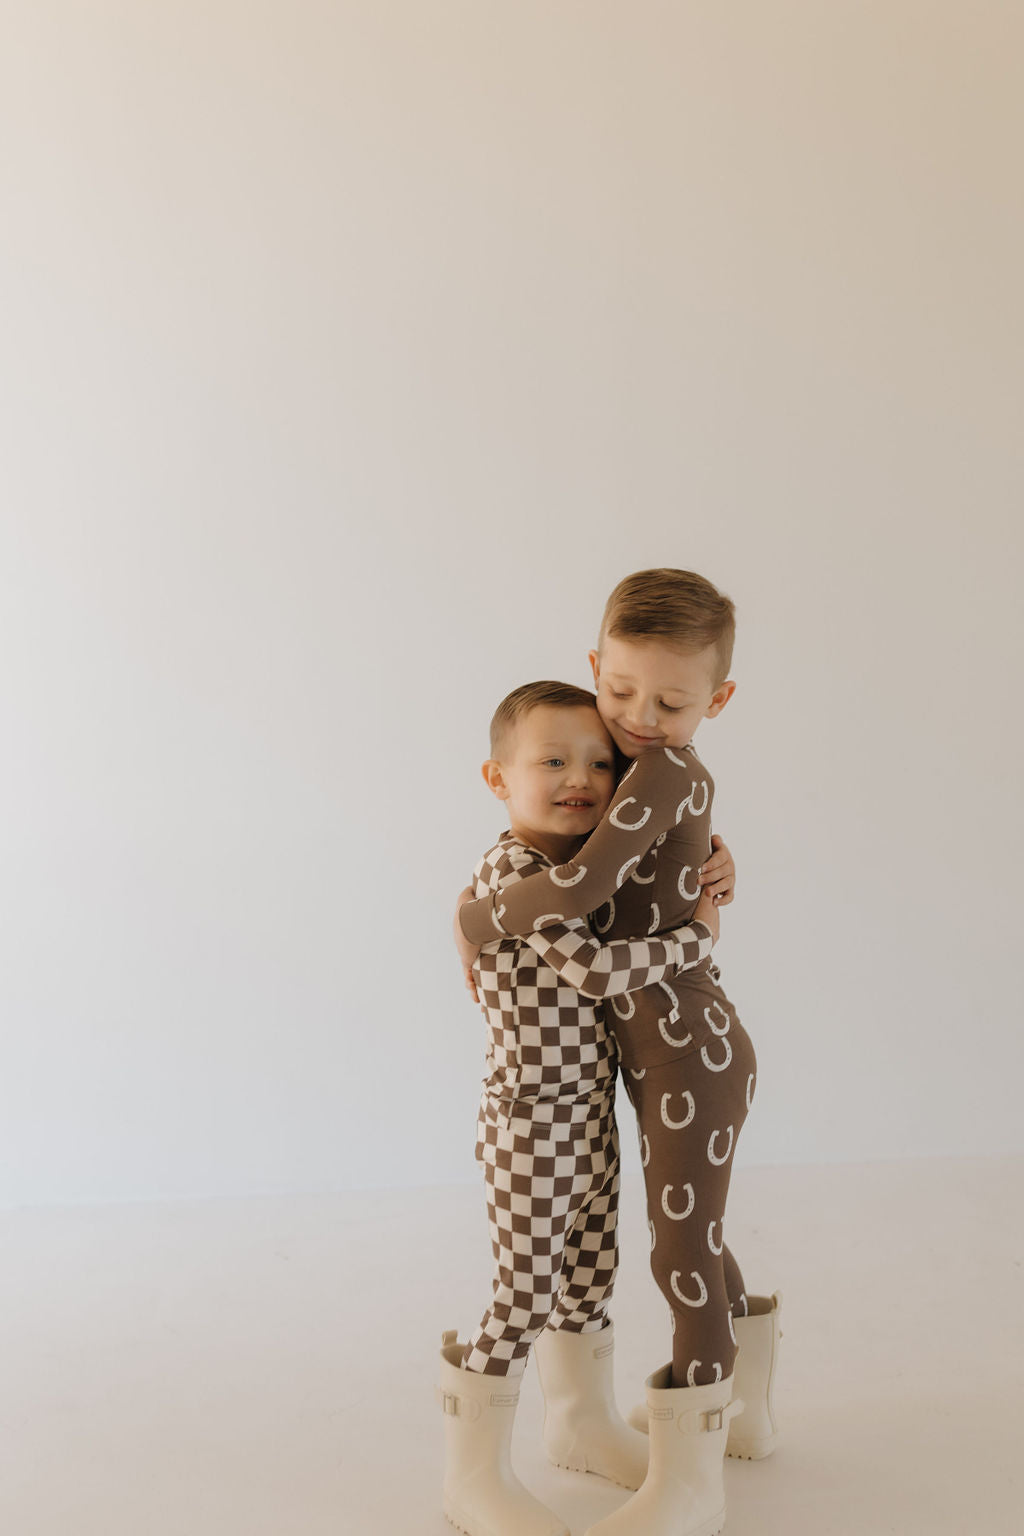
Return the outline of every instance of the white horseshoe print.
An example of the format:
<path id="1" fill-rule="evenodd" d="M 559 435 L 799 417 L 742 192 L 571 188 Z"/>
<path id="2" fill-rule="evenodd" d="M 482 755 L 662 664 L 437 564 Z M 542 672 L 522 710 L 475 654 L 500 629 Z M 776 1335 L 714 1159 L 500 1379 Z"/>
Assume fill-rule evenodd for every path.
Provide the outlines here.
<path id="1" fill-rule="evenodd" d="M 668 1092 L 662 1094 L 661 1101 L 661 1119 L 667 1129 L 677 1129 L 684 1128 L 690 1124 L 695 1114 L 695 1102 L 692 1093 L 688 1090 L 682 1092 L 681 1097 L 684 1102 L 688 1101 L 688 1112 L 683 1119 L 677 1121 L 670 1118 L 667 1109 L 668 1102 L 673 1095 Z"/>
<path id="2" fill-rule="evenodd" d="M 713 1033 L 720 1037 L 725 1036 L 731 1028 L 731 1018 L 727 1010 L 719 1003 L 717 999 L 713 999 L 711 1005 L 704 1010 L 704 1017 Z M 716 1010 L 725 1020 L 724 1025 L 717 1025 L 711 1015 L 712 1008 Z"/>
<path id="3" fill-rule="evenodd" d="M 700 897 L 702 890 L 698 877 L 695 883 L 695 889 L 689 890 L 687 883 L 687 877 L 691 874 L 693 866 L 685 866 L 680 872 L 677 883 L 680 896 L 685 900 L 694 900 Z"/>
<path id="4" fill-rule="evenodd" d="M 737 1342 L 731 1309 L 727 1314 L 729 1330 L 732 1342 L 736 1346 Z"/>
<path id="5" fill-rule="evenodd" d="M 641 1141 L 641 1156 L 642 1166 L 647 1167 L 650 1159 L 650 1147 L 648 1135 L 644 1134 Z"/>
<path id="6" fill-rule="evenodd" d="M 667 1198 L 674 1187 L 671 1183 L 664 1186 L 661 1200 L 662 1211 L 672 1220 L 684 1220 L 692 1213 L 695 1203 L 695 1196 L 692 1184 L 688 1182 L 682 1186 L 688 1194 L 688 1203 L 685 1210 L 679 1211 L 672 1211 Z"/>
<path id="7" fill-rule="evenodd" d="M 687 1370 L 687 1385 L 691 1387 L 696 1385 L 695 1378 L 695 1372 L 700 1367 L 702 1362 L 699 1360 L 691 1360 Z"/>
<path id="8" fill-rule="evenodd" d="M 611 927 L 615 918 L 615 904 L 613 899 L 609 898 L 606 904 L 608 909 L 608 917 L 606 922 L 602 923 L 598 922 L 595 916 L 594 925 L 597 932 L 602 934 L 608 931 Z"/>
<path id="9" fill-rule="evenodd" d="M 660 926 L 660 913 L 658 903 L 652 901 L 651 908 L 651 923 L 649 927 L 648 935 L 654 934 Z"/>
<path id="10" fill-rule="evenodd" d="M 675 752 L 670 748 L 666 747 L 664 750 L 667 757 L 678 766 L 692 770 L 692 762 L 688 759 L 677 756 Z"/>
<path id="11" fill-rule="evenodd" d="M 631 796 L 623 799 L 614 807 L 609 816 L 610 824 L 627 831 L 636 830 L 643 827 L 649 819 L 652 813 L 652 807 L 645 807 L 639 819 L 633 822 L 624 821 L 620 817 L 620 813 L 628 804 L 637 804 L 636 798 Z"/>
<path id="12" fill-rule="evenodd" d="M 713 1367 L 716 1373 L 715 1384 L 719 1383 L 722 1379 L 722 1368 L 720 1362 L 713 1362 Z"/>
<path id="13" fill-rule="evenodd" d="M 693 802 L 698 786 L 694 785 L 690 793 L 678 806 L 676 816 L 676 826 L 681 821 L 684 813 L 688 811 L 695 817 L 702 815 L 707 809 L 710 797 L 707 781 L 701 781 L 700 787 L 704 790 L 702 803 L 698 806 Z"/>
<path id="14" fill-rule="evenodd" d="M 641 1080 L 646 1074 L 647 1068 L 641 1069 L 628 1069 L 631 1076 L 636 1080 Z"/>
<path id="15" fill-rule="evenodd" d="M 704 1282 L 699 1273 L 695 1271 L 691 1272 L 691 1277 L 697 1281 L 698 1289 L 698 1299 L 693 1299 L 683 1294 L 676 1283 L 681 1271 L 675 1270 L 671 1273 L 670 1282 L 671 1289 L 678 1299 L 686 1305 L 694 1308 L 703 1307 L 708 1299 L 708 1293 Z"/>
<path id="16" fill-rule="evenodd" d="M 727 1128 L 728 1136 L 728 1146 L 724 1156 L 716 1156 L 713 1150 L 718 1136 L 722 1133 L 717 1129 L 711 1133 L 708 1143 L 707 1154 L 709 1162 L 716 1166 L 720 1166 L 727 1162 L 732 1153 L 734 1138 L 734 1128 L 731 1123 Z"/>
<path id="17" fill-rule="evenodd" d="M 504 904 L 499 907 L 494 908 L 491 915 L 493 925 L 503 937 L 508 937 L 500 921 L 505 914 L 506 910 L 506 906 Z"/>
<path id="18" fill-rule="evenodd" d="M 637 865 L 643 856 L 642 854 L 628 859 L 622 866 L 618 872 L 615 883 L 616 889 L 623 884 L 631 867 Z"/>
<path id="19" fill-rule="evenodd" d="M 587 871 L 586 867 L 581 866 L 576 874 L 568 878 L 563 878 L 558 875 L 554 867 L 549 870 L 549 875 L 552 882 L 559 887 L 564 888 L 570 887 L 579 883 L 586 876 Z"/>
<path id="20" fill-rule="evenodd" d="M 631 879 L 634 883 L 643 884 L 651 884 L 655 879 L 657 871 L 655 866 L 650 875 L 642 877 L 639 873 L 639 868 L 633 872 Z"/>
<path id="21" fill-rule="evenodd" d="M 679 1019 L 678 997 L 668 983 L 663 980 L 657 983 L 668 996 L 671 1003 L 671 1008 L 667 1018 L 659 1018 L 658 1022 L 659 1032 L 667 1044 L 677 1047 L 682 1047 L 691 1042 L 692 1034 L 688 1033 L 682 1038 L 676 1037 L 669 1033 L 666 1025 Z"/>
<path id="22" fill-rule="evenodd" d="M 557 923 L 561 923 L 565 921 L 564 915 L 556 913 L 551 913 L 542 915 L 534 921 L 533 927 L 533 931 L 536 932 L 547 926 Z"/>
<path id="23" fill-rule="evenodd" d="M 670 1312 L 670 1320 L 671 1332 L 674 1337 L 676 1330 L 676 1317 L 674 1312 Z"/>
<path id="24" fill-rule="evenodd" d="M 720 1063 L 713 1063 L 708 1054 L 708 1046 L 702 1046 L 700 1053 L 701 1057 L 706 1067 L 713 1072 L 719 1072 L 725 1070 L 732 1060 L 732 1047 L 727 1037 L 721 1037 L 726 1052 L 725 1059 Z"/>
<path id="25" fill-rule="evenodd" d="M 724 1243 L 724 1232 L 722 1232 L 722 1223 L 720 1218 L 717 1224 L 714 1220 L 709 1223 L 707 1237 L 708 1246 L 712 1254 L 717 1256 L 722 1254 Z M 713 1237 L 713 1231 L 716 1224 L 720 1226 L 720 1241 L 716 1247 Z"/>
<path id="26" fill-rule="evenodd" d="M 658 1024 L 660 1034 L 667 1044 L 677 1047 L 682 1047 L 688 1044 L 692 1041 L 692 1034 L 689 1033 L 682 1038 L 678 1038 L 671 1035 L 666 1028 L 667 1019 L 659 1019 Z"/>
<path id="27" fill-rule="evenodd" d="M 751 1073 L 748 1077 L 746 1089 L 746 1106 L 749 1112 L 752 1104 L 753 1092 L 755 1078 L 755 1074 Z"/>
<path id="28" fill-rule="evenodd" d="M 621 1019 L 628 1019 L 634 1016 L 636 1006 L 630 994 L 626 993 L 620 996 L 613 996 L 611 1000 L 614 1013 Z"/>
<path id="29" fill-rule="evenodd" d="M 653 1253 L 656 1243 L 656 1234 L 653 1222 L 649 1217 L 648 1223 L 650 1234 L 650 1242 L 651 1250 Z"/>

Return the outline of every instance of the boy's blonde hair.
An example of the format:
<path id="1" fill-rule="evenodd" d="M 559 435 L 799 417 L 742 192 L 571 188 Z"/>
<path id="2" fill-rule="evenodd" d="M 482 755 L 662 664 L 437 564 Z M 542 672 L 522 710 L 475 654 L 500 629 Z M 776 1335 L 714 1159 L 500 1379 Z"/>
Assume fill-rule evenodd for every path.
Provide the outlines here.
<path id="1" fill-rule="evenodd" d="M 607 600 L 598 641 L 599 652 L 608 637 L 640 641 L 658 639 L 687 652 L 714 647 L 716 660 L 712 681 L 715 691 L 727 679 L 731 665 L 735 636 L 735 609 L 731 600 L 696 572 L 669 568 L 655 568 L 634 573 L 620 581 Z"/>
<path id="2" fill-rule="evenodd" d="M 507 751 L 517 723 L 533 709 L 541 705 L 596 708 L 596 694 L 577 686 L 555 681 L 539 681 L 519 686 L 504 698 L 492 717 L 490 728 L 491 757 L 498 759 L 503 751 Z"/>

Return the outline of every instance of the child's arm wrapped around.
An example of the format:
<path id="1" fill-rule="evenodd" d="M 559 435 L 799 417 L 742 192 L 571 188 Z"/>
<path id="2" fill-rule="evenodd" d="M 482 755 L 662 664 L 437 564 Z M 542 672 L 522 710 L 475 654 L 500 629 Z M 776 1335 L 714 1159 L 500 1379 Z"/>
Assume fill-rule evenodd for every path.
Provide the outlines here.
<path id="1" fill-rule="evenodd" d="M 697 965 L 709 956 L 719 933 L 719 916 L 712 897 L 703 895 L 691 923 L 656 937 L 600 942 L 582 919 L 545 927 L 525 937 L 525 941 L 569 985 L 588 998 L 601 999 L 635 991 Z"/>

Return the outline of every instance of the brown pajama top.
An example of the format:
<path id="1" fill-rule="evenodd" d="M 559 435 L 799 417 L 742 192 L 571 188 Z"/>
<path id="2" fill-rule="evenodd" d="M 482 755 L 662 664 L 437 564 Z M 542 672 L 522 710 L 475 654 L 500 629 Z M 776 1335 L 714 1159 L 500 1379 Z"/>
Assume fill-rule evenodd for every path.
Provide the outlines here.
<path id="1" fill-rule="evenodd" d="M 709 957 L 675 977 L 663 976 L 630 995 L 610 997 L 604 1012 L 617 1044 L 625 1082 L 638 1117 L 652 1241 L 652 1269 L 673 1313 L 673 1380 L 676 1385 L 701 1384 L 730 1373 L 735 1352 L 731 1314 L 745 1311 L 741 1274 L 723 1241 L 722 1224 L 735 1144 L 754 1092 L 756 1065 L 751 1042 L 719 983 L 720 973 Z M 569 923 L 593 912 L 593 930 L 602 938 L 655 933 L 691 919 L 700 897 L 699 868 L 710 855 L 713 782 L 690 741 L 685 748 L 652 750 L 635 759 L 620 781 L 602 821 L 570 862 L 540 870 L 461 907 L 459 920 L 468 938 L 482 944 L 498 935 L 534 936 L 548 924 Z"/>
<path id="2" fill-rule="evenodd" d="M 488 1027 L 487 1069 L 479 1106 L 477 1156 L 484 1165 L 495 1272 L 492 1302 L 468 1344 L 463 1364 L 470 1369 L 503 1376 L 521 1374 L 531 1342 L 545 1325 L 581 1332 L 603 1327 L 617 1265 L 618 1144 L 613 1109 L 616 1058 L 597 1000 L 636 990 L 702 961 L 710 953 L 712 936 L 705 924 L 652 939 L 599 941 L 579 917 L 518 938 L 490 939 L 476 965 L 478 988 Z M 507 831 L 476 866 L 473 888 L 479 893 L 506 891 L 527 876 L 551 867 L 546 857 Z"/>

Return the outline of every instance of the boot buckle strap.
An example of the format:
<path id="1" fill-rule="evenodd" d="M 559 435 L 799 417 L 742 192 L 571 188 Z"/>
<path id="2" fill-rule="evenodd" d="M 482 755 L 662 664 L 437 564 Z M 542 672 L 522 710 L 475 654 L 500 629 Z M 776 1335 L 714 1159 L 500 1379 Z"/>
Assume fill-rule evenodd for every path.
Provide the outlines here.
<path id="1" fill-rule="evenodd" d="M 460 1417 L 471 1421 L 480 1416 L 480 1405 L 469 1398 L 437 1388 L 435 1394 L 443 1414 L 447 1416 Z"/>
<path id="2" fill-rule="evenodd" d="M 678 1428 L 681 1433 L 688 1434 L 717 1432 L 726 1428 L 730 1420 L 742 1411 L 744 1406 L 743 1400 L 738 1398 L 717 1408 L 701 1411 L 695 1409 L 678 1416 Z"/>

